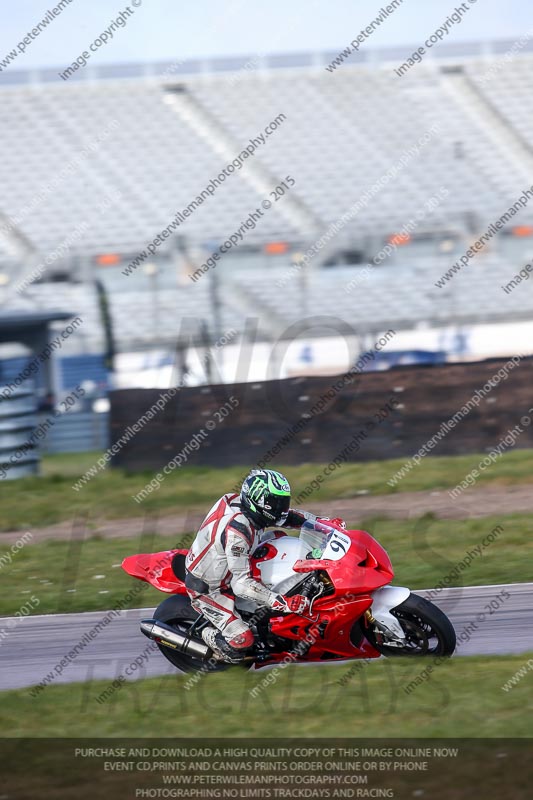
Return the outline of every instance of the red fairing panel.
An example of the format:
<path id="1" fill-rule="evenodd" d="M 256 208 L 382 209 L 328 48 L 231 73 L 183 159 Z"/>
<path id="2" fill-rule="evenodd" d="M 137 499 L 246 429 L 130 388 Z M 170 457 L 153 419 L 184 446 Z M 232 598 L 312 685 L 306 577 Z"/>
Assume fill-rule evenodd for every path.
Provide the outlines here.
<path id="1" fill-rule="evenodd" d="M 347 658 L 362 657 L 379 657 L 379 653 L 365 640 L 358 647 L 351 642 L 350 633 L 355 621 L 360 618 L 371 605 L 373 599 L 368 595 L 362 595 L 354 599 L 328 598 L 315 602 L 312 613 L 319 616 L 316 622 L 296 615 L 280 616 L 271 620 L 271 629 L 274 634 L 285 638 L 307 641 L 312 645 L 304 660 L 320 660 L 324 652 L 330 652 Z"/>
<path id="2" fill-rule="evenodd" d="M 296 572 L 310 572 L 316 570 L 323 570 L 327 572 L 335 587 L 336 596 L 342 596 L 349 592 L 359 595 L 367 593 L 390 583 L 394 576 L 392 565 L 388 555 L 382 546 L 367 532 L 358 530 L 342 532 L 352 540 L 349 550 L 340 560 L 318 559 L 303 559 L 296 562 L 293 568 Z"/>
<path id="3" fill-rule="evenodd" d="M 168 593 L 185 594 L 186 590 L 183 582 L 177 578 L 172 568 L 172 558 L 179 553 L 186 555 L 188 551 L 176 549 L 156 553 L 131 555 L 122 561 L 122 568 L 130 575 L 146 582 L 163 592 Z"/>

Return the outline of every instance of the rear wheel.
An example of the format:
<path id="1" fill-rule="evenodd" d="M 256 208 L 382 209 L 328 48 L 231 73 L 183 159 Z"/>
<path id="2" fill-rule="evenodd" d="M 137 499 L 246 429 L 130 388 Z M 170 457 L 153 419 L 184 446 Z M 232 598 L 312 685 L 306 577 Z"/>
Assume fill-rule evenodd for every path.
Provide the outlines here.
<path id="1" fill-rule="evenodd" d="M 385 635 L 370 628 L 366 630 L 365 635 L 369 642 L 381 653 L 388 656 L 419 656 L 423 655 L 436 656 L 451 656 L 455 650 L 456 642 L 456 636 L 455 631 L 448 617 L 436 606 L 424 598 L 412 593 L 406 600 L 395 608 L 390 611 L 398 620 L 405 633 L 406 643 L 402 648 L 387 643 Z"/>
<path id="2" fill-rule="evenodd" d="M 167 598 L 159 605 L 154 613 L 153 618 L 171 626 L 184 635 L 188 635 L 190 629 L 197 620 L 199 615 L 192 607 L 188 598 L 181 595 L 174 595 Z M 188 654 L 180 653 L 162 645 L 158 644 L 159 649 L 166 659 L 183 672 L 220 672 L 230 668 L 230 664 L 209 659 L 196 658 Z M 192 637 L 203 643 L 202 637 L 198 634 Z"/>

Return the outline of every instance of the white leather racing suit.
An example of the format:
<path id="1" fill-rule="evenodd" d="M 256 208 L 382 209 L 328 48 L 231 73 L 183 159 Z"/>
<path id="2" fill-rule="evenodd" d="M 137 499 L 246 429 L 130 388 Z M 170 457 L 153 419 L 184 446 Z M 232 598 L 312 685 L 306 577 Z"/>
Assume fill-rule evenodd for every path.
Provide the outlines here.
<path id="1" fill-rule="evenodd" d="M 204 615 L 228 640 L 250 631 L 249 627 L 240 617 L 234 606 L 235 595 L 252 600 L 261 605 L 275 608 L 281 598 L 251 575 L 250 555 L 261 540 L 265 529 L 257 529 L 241 511 L 239 494 L 230 493 L 222 496 L 214 505 L 205 518 L 186 557 L 186 586 L 193 608 Z M 315 519 L 313 514 L 290 510 L 283 527 L 300 527 L 307 518 Z"/>

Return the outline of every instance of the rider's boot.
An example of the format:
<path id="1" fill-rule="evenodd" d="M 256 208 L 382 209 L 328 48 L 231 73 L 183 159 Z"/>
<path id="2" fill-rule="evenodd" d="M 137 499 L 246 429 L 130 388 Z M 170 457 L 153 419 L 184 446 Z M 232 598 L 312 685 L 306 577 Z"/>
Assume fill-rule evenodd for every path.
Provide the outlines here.
<path id="1" fill-rule="evenodd" d="M 254 643 L 254 636 L 250 630 L 244 633 L 236 635 L 229 641 L 224 638 L 221 632 L 212 627 L 206 627 L 202 632 L 202 637 L 205 643 L 213 650 L 214 654 L 223 660 L 228 663 L 241 663 L 244 659 L 248 650 Z"/>

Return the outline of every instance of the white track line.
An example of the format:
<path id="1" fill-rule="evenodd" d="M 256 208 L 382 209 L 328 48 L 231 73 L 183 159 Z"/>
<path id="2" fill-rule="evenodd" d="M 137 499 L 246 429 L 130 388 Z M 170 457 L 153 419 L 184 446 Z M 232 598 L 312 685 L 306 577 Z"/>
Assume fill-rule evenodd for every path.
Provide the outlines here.
<path id="1" fill-rule="evenodd" d="M 436 591 L 440 594 L 447 592 L 474 590 L 474 594 L 478 589 L 491 589 L 519 587 L 523 590 L 533 592 L 533 582 L 523 583 L 493 584 L 473 586 L 449 587 L 438 589 L 414 589 L 412 593 L 425 592 L 432 592 Z M 11 619 L 21 620 L 28 619 L 55 618 L 71 619 L 74 617 L 82 617 L 92 615 L 104 616 L 109 613 L 116 610 L 111 609 L 107 610 L 99 610 L 83 612 L 59 613 L 55 613 L 36 615 L 29 615 L 26 617 L 0 617 L 0 622 L 7 621 Z M 124 609 L 117 612 L 121 615 L 126 615 L 131 612 L 144 612 L 149 613 L 153 611 L 156 606 L 147 607 Z M 167 598 L 173 595 L 164 593 Z"/>

